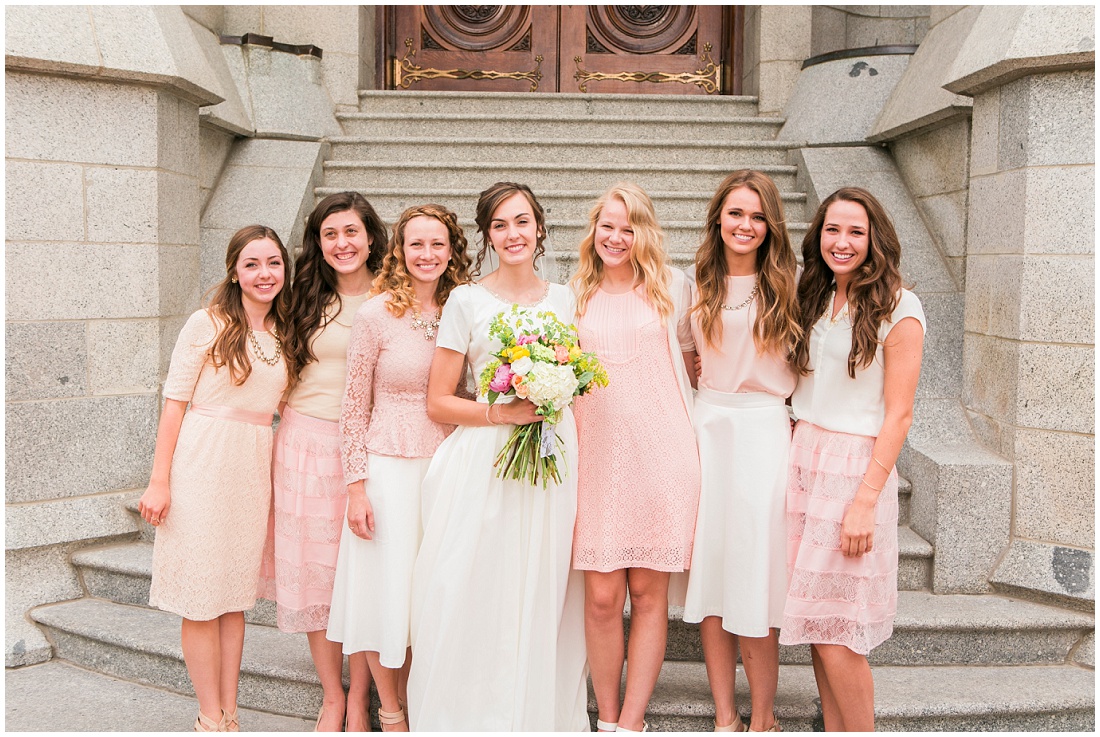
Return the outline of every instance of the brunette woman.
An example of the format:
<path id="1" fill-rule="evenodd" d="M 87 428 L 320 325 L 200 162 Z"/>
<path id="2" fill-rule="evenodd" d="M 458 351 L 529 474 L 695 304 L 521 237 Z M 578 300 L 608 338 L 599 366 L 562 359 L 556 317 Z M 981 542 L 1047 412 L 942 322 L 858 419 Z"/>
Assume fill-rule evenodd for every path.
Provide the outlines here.
<path id="1" fill-rule="evenodd" d="M 606 191 L 589 214 L 589 229 L 580 246 L 579 269 L 571 282 L 577 296 L 579 341 L 584 350 L 596 352 L 609 374 L 608 388 L 577 399 L 576 412 L 579 443 L 578 510 L 573 549 L 573 567 L 585 573 L 585 630 L 589 665 L 599 712 L 597 726 L 600 731 L 644 731 L 644 715 L 664 658 L 667 633 L 670 573 L 686 571 L 690 563 L 699 492 L 699 461 L 691 420 L 692 396 L 688 367 L 693 366 L 695 354 L 689 325 L 690 291 L 685 274 L 666 265 L 663 237 L 650 197 L 636 185 L 623 182 Z M 623 609 L 628 590 L 632 606 L 625 695 L 619 704 L 624 659 Z"/>
<path id="2" fill-rule="evenodd" d="M 903 287 L 899 271 L 900 245 L 893 226 L 882 205 L 867 190 L 851 187 L 838 190 L 821 202 L 802 245 L 804 268 L 798 290 L 803 332 L 796 346 L 796 364 L 803 373 L 791 401 L 798 421 L 792 443 L 787 501 L 790 577 L 780 640 L 783 645 L 809 643 L 827 731 L 872 731 L 874 727 L 874 693 L 867 653 L 891 635 L 897 600 L 897 474 L 894 466 L 910 426 L 921 361 L 926 321 L 918 298 Z"/>
<path id="3" fill-rule="evenodd" d="M 243 612 L 256 604 L 271 495 L 272 416 L 284 391 L 295 375 L 293 358 L 284 353 L 282 339 L 290 330 L 290 304 L 285 284 L 288 255 L 274 230 L 255 224 L 234 233 L 226 255 L 226 276 L 213 290 L 208 306 L 192 314 L 178 336 L 164 390 L 166 400 L 159 424 L 150 484 L 138 503 L 143 518 L 156 527 L 150 604 L 182 616 L 181 641 L 186 667 L 200 704 L 194 731 L 238 731 L 237 694 L 245 627 Z"/>
<path id="4" fill-rule="evenodd" d="M 377 297 L 366 302 L 355 315 L 348 352 L 348 376 L 340 419 L 345 479 L 348 483 L 347 525 L 351 533 L 341 538 L 328 632 L 330 638 L 343 644 L 344 654 L 365 653 L 380 698 L 379 719 L 384 731 L 408 731 L 403 706 L 407 699 L 412 572 L 422 533 L 420 487 L 434 451 L 454 428 L 428 419 L 426 399 L 429 373 L 441 311 L 454 287 L 469 282 L 465 237 L 454 213 L 432 204 L 408 208 L 398 220 L 372 291 Z"/>
<path id="5" fill-rule="evenodd" d="M 333 582 L 348 496 L 341 461 L 340 409 L 345 387 L 347 349 L 354 315 L 366 299 L 385 250 L 386 228 L 371 205 L 358 193 L 344 192 L 325 197 L 310 214 L 295 267 L 291 345 L 299 373 L 298 385 L 289 393 L 275 441 L 274 476 L 274 513 L 275 594 L 279 629 L 289 632 L 306 632 L 313 660 L 325 695 L 317 723 L 317 731 L 369 730 L 366 712 L 370 676 L 364 655 L 349 658 L 350 682 L 347 705 L 343 691 L 341 646 L 326 638 Z"/>
<path id="6" fill-rule="evenodd" d="M 541 280 L 533 266 L 542 253 L 546 227 L 542 208 L 526 185 L 501 182 L 480 193 L 475 219 L 483 241 L 477 262 L 479 268 L 491 247 L 500 263 L 497 270 L 477 283 L 454 288 L 443 311 L 428 383 L 428 416 L 435 422 L 459 426 L 437 449 L 422 487 L 425 511 L 424 536 L 413 574 L 412 648 L 414 655 L 409 681 L 409 706 L 412 731 L 588 731 L 581 579 L 570 576 L 570 552 L 576 509 L 576 474 L 566 472 L 561 483 L 533 484 L 497 477 L 494 460 L 516 426 L 542 420 L 529 400 L 487 402 L 486 396 L 474 401 L 457 396 L 455 388 L 463 374 L 465 361 L 478 377 L 501 343 L 488 334 L 493 317 L 517 304 L 552 313 L 569 323 L 576 309 L 570 289 Z M 567 408 L 556 427 L 565 468 L 575 469 L 577 442 L 573 416 Z"/>
<path id="7" fill-rule="evenodd" d="M 778 680 L 778 638 L 786 589 L 786 531 L 784 507 L 791 429 L 786 404 L 797 379 L 790 360 L 800 332 L 795 301 L 796 262 L 787 233 L 780 194 L 770 177 L 759 172 L 743 169 L 727 176 L 709 202 L 704 241 L 697 253 L 692 326 L 702 365 L 696 404 L 696 431 L 702 468 L 702 490 L 684 621 L 701 623 L 701 638 L 716 712 L 715 731 L 745 731 L 735 700 L 736 657 L 739 645 L 752 699 L 751 731 L 780 731 L 773 712 Z"/>

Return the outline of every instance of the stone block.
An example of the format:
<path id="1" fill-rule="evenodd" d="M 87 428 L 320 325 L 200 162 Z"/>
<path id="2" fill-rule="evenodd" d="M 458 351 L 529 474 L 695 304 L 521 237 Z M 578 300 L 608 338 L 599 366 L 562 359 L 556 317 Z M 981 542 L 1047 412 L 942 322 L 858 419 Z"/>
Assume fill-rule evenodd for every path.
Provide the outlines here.
<path id="1" fill-rule="evenodd" d="M 107 243 L 154 243 L 158 241 L 158 180 L 161 173 L 152 169 L 107 168 L 95 167 L 86 171 L 88 236 L 89 241 Z"/>
<path id="2" fill-rule="evenodd" d="M 151 317 L 158 315 L 157 249 L 147 245 L 49 245 L 7 243 L 5 268 L 7 316 L 8 320 L 53 320 Z M 46 272 L 42 269 L 42 260 L 48 254 L 51 263 L 60 265 Z"/>
<path id="3" fill-rule="evenodd" d="M 933 27 L 937 25 L 962 10 L 972 6 L 964 5 L 932 5 L 928 6 L 930 23 Z"/>
<path id="4" fill-rule="evenodd" d="M 73 164 L 14 161 L 8 160 L 6 164 L 5 221 L 6 239 L 20 241 L 74 241 L 84 239 L 84 190 L 83 167 Z"/>
<path id="5" fill-rule="evenodd" d="M 990 255 L 967 257 L 967 300 L 964 325 L 967 331 L 1015 339 L 1020 335 L 1021 286 L 1023 263 L 1023 257 Z"/>
<path id="6" fill-rule="evenodd" d="M 202 227 L 235 230 L 251 223 L 260 223 L 274 228 L 285 242 L 294 223 L 289 219 L 299 210 L 297 206 L 305 196 L 313 196 L 303 188 L 303 181 L 297 177 L 285 176 L 291 170 L 269 167 L 247 167 L 228 165 L 202 219 Z M 294 203 L 293 209 L 285 209 L 288 203 Z"/>
<path id="7" fill-rule="evenodd" d="M 323 157 L 325 145 L 314 141 L 285 141 L 254 139 L 247 139 L 236 142 L 226 166 L 253 167 L 270 167 L 284 169 L 312 170 Z"/>
<path id="8" fill-rule="evenodd" d="M 1024 224 L 1023 251 L 1030 254 L 1093 254 L 1095 250 L 1095 174 L 1093 165 L 1031 167 L 1023 173 L 1026 183 L 1026 198 L 1027 216 Z"/>
<path id="9" fill-rule="evenodd" d="M 800 62 L 810 56 L 812 19 L 812 11 L 810 6 L 787 5 L 761 5 L 758 17 L 760 60 L 762 64 L 769 61 L 782 60 Z"/>
<path id="10" fill-rule="evenodd" d="M 962 375 L 963 333 L 962 326 L 964 297 L 958 293 L 931 293 L 920 296 L 928 325 L 923 347 L 923 364 L 929 370 L 922 370 L 917 392 L 917 397 L 959 397 L 963 386 Z"/>
<path id="11" fill-rule="evenodd" d="M 95 395 L 131 394 L 156 392 L 159 387 L 159 325 L 156 319 L 119 321 L 91 321 L 87 323 L 87 353 L 89 393 Z"/>
<path id="12" fill-rule="evenodd" d="M 157 127 L 158 95 L 154 89 L 127 84 L 13 73 L 9 70 L 5 77 L 6 156 L 10 158 L 56 160 L 69 162 L 152 167 L 157 166 L 157 137 L 151 134 Z"/>
<path id="13" fill-rule="evenodd" d="M 225 7 L 216 5 L 182 5 L 181 8 L 185 15 L 202 26 L 204 28 L 215 34 L 220 33 L 224 25 L 225 13 Z"/>
<path id="14" fill-rule="evenodd" d="M 1090 607 L 1094 604 L 1095 559 L 1093 551 L 1030 540 L 1014 539 L 990 580 L 998 588 L 1004 587 L 1025 589 L 1035 592 L 1050 594 L 1062 599 Z"/>
<path id="15" fill-rule="evenodd" d="M 1015 453 L 1016 477 L 1014 528 L 1017 536 L 1082 547 L 1093 547 L 1095 540 L 1095 512 L 1094 437 L 1087 435 L 1019 428 L 1015 431 Z"/>
<path id="16" fill-rule="evenodd" d="M 358 5 L 265 5 L 263 9 L 263 32 L 279 41 L 295 44 L 312 44 L 323 48 L 325 59 L 330 53 L 358 54 L 359 32 Z"/>
<path id="17" fill-rule="evenodd" d="M 199 181 L 200 187 L 203 191 L 203 205 L 205 206 L 218 180 L 225 165 L 234 142 L 234 136 L 219 128 L 204 125 L 200 127 L 199 165 Z"/>
<path id="18" fill-rule="evenodd" d="M 1095 632 L 1089 631 L 1078 645 L 1072 656 L 1073 662 L 1090 669 L 1094 669 L 1095 665 L 1094 650 L 1095 652 Z"/>
<path id="19" fill-rule="evenodd" d="M 913 135 L 895 143 L 891 148 L 897 166 L 912 193 L 917 197 L 922 197 L 967 189 L 969 185 L 969 125 L 964 119 L 948 125 L 944 125 L 919 135 Z"/>
<path id="20" fill-rule="evenodd" d="M 228 60 L 232 55 L 224 52 L 216 32 L 209 31 L 197 22 L 192 21 L 191 30 L 196 42 L 206 58 L 207 63 L 214 73 L 218 87 L 217 92 L 224 100 L 217 104 L 204 107 L 200 110 L 200 116 L 208 125 L 220 128 L 234 134 L 250 135 L 254 132 L 250 114 L 250 107 L 241 98 L 239 88 Z M 236 47 L 235 59 L 240 62 L 241 57 L 240 47 Z M 240 71 L 240 64 L 235 67 Z"/>
<path id="21" fill-rule="evenodd" d="M 978 441 L 997 454 L 1010 459 L 1014 451 L 1012 441 L 1012 428 L 986 415 L 975 412 L 968 408 L 967 415 L 971 426 Z"/>
<path id="22" fill-rule="evenodd" d="M 1018 348 L 1019 362 L 1019 381 L 1017 397 L 1016 424 L 1023 427 L 1091 434 L 1095 430 L 1094 397 L 1095 376 L 1094 365 L 1094 347 L 1057 344 L 1020 343 Z"/>
<path id="23" fill-rule="evenodd" d="M 926 5 L 882 5 L 878 7 L 880 15 L 884 18 L 905 18 L 918 19 L 929 17 L 930 6 Z"/>
<path id="24" fill-rule="evenodd" d="M 849 15 L 846 25 L 845 48 L 858 48 L 898 44 L 910 45 L 919 43 L 916 19 L 911 17 L 868 17 L 857 15 Z"/>
<path id="25" fill-rule="evenodd" d="M 1090 345 L 1094 343 L 1095 295 L 1095 270 L 1093 256 L 1034 256 L 1025 258 L 1022 267 L 1020 301 L 1020 340 L 1071 343 Z"/>
<path id="26" fill-rule="evenodd" d="M 238 228 L 214 228 L 202 227 L 201 232 L 200 260 L 199 291 L 203 294 L 226 276 L 225 258 L 229 240 Z"/>
<path id="27" fill-rule="evenodd" d="M 6 400 L 13 401 L 65 398 L 85 395 L 88 391 L 87 372 L 88 359 L 85 336 L 86 324 L 81 322 L 42 322 L 14 323 L 8 322 L 5 333 L 5 376 Z"/>
<path id="28" fill-rule="evenodd" d="M 963 354 L 964 389 L 962 396 L 964 404 L 970 409 L 992 418 L 1001 423 L 1015 424 L 1019 392 L 1019 354 L 1020 346 L 1018 342 L 967 332 Z"/>
<path id="29" fill-rule="evenodd" d="M 158 115 L 156 135 L 157 136 L 159 168 L 192 177 L 198 176 L 198 160 L 194 155 L 199 146 L 199 111 L 196 105 L 165 92 L 159 92 L 158 97 Z"/>
<path id="30" fill-rule="evenodd" d="M 941 251 L 946 257 L 963 263 L 966 255 L 967 189 L 919 198 L 917 203 L 933 236 Z M 963 280 L 956 276 L 956 281 L 961 284 Z"/>
<path id="31" fill-rule="evenodd" d="M 1027 176 L 1025 171 L 1017 170 L 979 176 L 972 175 L 970 186 L 967 254 L 971 256 L 982 254 L 1017 254 L 1023 252 L 1023 235 L 1026 231 L 1027 201 Z"/>
<path id="32" fill-rule="evenodd" d="M 1000 88 L 994 88 L 973 98 L 970 145 L 971 156 L 970 167 L 970 176 L 976 176 L 992 174 L 998 170 L 1000 103 Z"/>
<path id="33" fill-rule="evenodd" d="M 247 85 L 252 107 L 252 119 L 257 136 L 263 137 L 317 140 L 327 135 L 341 135 L 343 131 L 334 116 L 332 102 L 321 81 L 321 60 L 310 56 L 297 56 L 253 45 L 242 47 L 247 73 Z"/>
<path id="34" fill-rule="evenodd" d="M 162 382 L 166 379 L 176 341 L 189 315 L 184 316 L 160 318 L 158 336 L 159 340 L 158 363 L 158 371 L 159 381 Z"/>
<path id="35" fill-rule="evenodd" d="M 26 613 L 33 606 L 81 597 L 83 593 L 74 568 L 68 564 L 68 556 L 77 545 L 60 545 L 22 550 L 5 550 L 5 667 L 11 668 L 49 660 L 52 655 L 52 649 L 43 632 L 27 618 Z"/>
<path id="36" fill-rule="evenodd" d="M 5 52 L 8 59 L 17 58 L 32 61 L 44 71 L 86 73 L 100 64 L 92 18 L 86 6 L 70 5 L 27 5 L 5 6 Z"/>
<path id="37" fill-rule="evenodd" d="M 202 199 L 202 194 L 197 176 L 186 176 L 168 172 L 159 172 L 157 179 L 157 242 L 163 244 L 197 245 L 199 241 L 199 227 Z M 198 148 L 197 144 L 191 155 L 195 157 L 195 152 Z"/>
<path id="38" fill-rule="evenodd" d="M 844 47 L 844 41 L 846 32 L 845 27 L 848 14 L 836 8 L 824 5 L 814 5 L 811 9 L 812 26 L 811 31 L 811 57 L 839 50 Z"/>
<path id="39" fill-rule="evenodd" d="M 336 105 L 345 106 L 349 109 L 356 110 L 358 105 L 358 92 L 360 81 L 360 58 L 358 54 L 336 53 L 325 52 L 321 67 L 322 75 L 325 87 Z"/>
<path id="40" fill-rule="evenodd" d="M 1068 164 L 1094 163 L 1095 157 L 1094 139 L 1081 135 L 1081 131 L 1094 129 L 1094 74 L 1091 70 L 1040 74 L 1010 82 L 1001 89 L 1001 100 L 999 166 L 1004 169 L 1026 166 L 1046 166 Z"/>
<path id="41" fill-rule="evenodd" d="M 27 502 L 100 493 L 116 489 L 144 487 L 148 482 L 157 423 L 158 397 L 149 394 L 62 400 L 26 402 L 8 405 L 6 417 L 6 497 L 9 502 Z M 41 505 L 28 505 L 22 513 L 33 518 L 14 525 L 13 506 L 8 507 L 7 543 L 9 547 L 26 547 L 73 539 L 65 536 L 89 526 L 76 516 L 64 519 L 50 517 L 52 512 L 41 511 Z M 50 530 L 59 537 L 35 541 Z"/>
<path id="42" fill-rule="evenodd" d="M 170 246 L 159 248 L 158 260 L 159 315 L 189 315 L 198 307 L 200 296 L 199 286 L 200 262 L 200 246 Z"/>
<path id="43" fill-rule="evenodd" d="M 806 142 L 812 144 L 863 144 L 894 87 L 901 78 L 909 59 L 907 55 L 882 55 L 843 59 L 821 63 L 802 70 L 784 108 L 786 122 L 776 140 Z"/>
<path id="44" fill-rule="evenodd" d="M 265 6 L 257 5 L 225 5 L 224 10 L 223 23 L 224 33 L 234 35 L 243 35 L 250 32 L 259 33 L 264 33 L 263 18 Z"/>

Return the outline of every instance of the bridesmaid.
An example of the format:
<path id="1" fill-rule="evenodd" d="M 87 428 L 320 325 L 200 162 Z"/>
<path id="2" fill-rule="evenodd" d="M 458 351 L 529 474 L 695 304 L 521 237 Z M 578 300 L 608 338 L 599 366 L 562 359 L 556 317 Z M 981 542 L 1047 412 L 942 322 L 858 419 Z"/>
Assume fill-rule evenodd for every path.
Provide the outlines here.
<path id="1" fill-rule="evenodd" d="M 429 420 L 426 404 L 427 386 L 440 312 L 455 286 L 469 282 L 465 237 L 454 213 L 436 204 L 409 208 L 399 218 L 371 294 L 382 296 L 368 301 L 355 314 L 348 352 L 348 376 L 340 419 L 344 470 L 348 490 L 347 521 L 351 534 L 342 534 L 327 637 L 342 643 L 345 655 L 364 651 L 380 698 L 379 719 L 384 731 L 408 731 L 404 710 L 410 657 L 408 650 L 412 572 L 422 533 L 420 487 L 434 451 L 454 427 Z"/>
<path id="2" fill-rule="evenodd" d="M 483 243 L 476 262 L 479 267 L 491 246 L 500 264 L 496 271 L 477 283 L 454 288 L 443 312 L 428 384 L 428 416 L 435 422 L 459 426 L 438 448 L 423 484 L 424 535 L 413 573 L 412 647 L 415 654 L 409 679 L 409 714 L 412 731 L 589 731 L 583 625 L 583 581 L 570 575 L 570 550 L 576 511 L 576 475 L 567 471 L 560 484 L 532 484 L 497 477 L 493 461 L 516 426 L 541 421 L 531 401 L 473 401 L 456 396 L 455 387 L 465 372 L 465 361 L 478 377 L 500 343 L 488 333 L 493 317 L 517 304 L 552 313 L 567 322 L 575 313 L 575 301 L 569 288 L 543 281 L 534 270 L 546 233 L 544 211 L 526 185 L 500 182 L 481 193 L 475 218 Z M 567 409 L 557 427 L 566 469 L 575 469 L 577 441 L 572 413 Z"/>
<path id="3" fill-rule="evenodd" d="M 358 193 L 344 192 L 325 197 L 308 217 L 302 248 L 296 260 L 293 296 L 293 331 L 289 342 L 297 363 L 299 382 L 288 396 L 275 440 L 274 471 L 274 531 L 275 587 L 279 629 L 288 632 L 306 632 L 315 667 L 325 694 L 316 729 L 327 731 L 370 731 L 366 713 L 370 675 L 364 655 L 349 658 L 350 680 L 347 709 L 342 682 L 342 654 L 340 645 L 326 639 L 333 582 L 346 504 L 346 487 L 342 468 L 339 418 L 345 383 L 347 348 L 354 314 L 366 300 L 385 248 L 386 228 L 371 205 Z"/>
<path id="4" fill-rule="evenodd" d="M 573 547 L 573 568 L 585 571 L 585 633 L 589 665 L 599 712 L 596 727 L 601 731 L 645 731 L 644 715 L 665 656 L 670 574 L 689 568 L 699 494 L 700 466 L 691 421 L 692 389 L 688 371 L 695 357 L 688 316 L 691 292 L 684 273 L 667 265 L 662 233 L 650 197 L 635 184 L 621 183 L 606 192 L 591 211 L 589 229 L 580 246 L 579 269 L 571 282 L 577 297 L 579 340 L 583 349 L 596 352 L 609 374 L 609 387 L 576 400 L 579 451 L 577 519 Z M 632 605 L 625 694 L 620 708 L 620 686 L 624 663 L 623 609 L 628 589 Z"/>
<path id="5" fill-rule="evenodd" d="M 781 731 L 773 713 L 779 668 L 777 635 L 786 593 L 786 528 L 784 507 L 791 431 L 786 402 L 797 382 L 791 354 L 801 332 L 795 298 L 796 261 L 787 233 L 780 194 L 768 175 L 743 169 L 726 176 L 709 203 L 704 242 L 697 253 L 692 328 L 702 365 L 696 404 L 696 431 L 702 468 L 702 490 L 684 621 L 699 622 L 708 676 L 715 705 L 715 731 L 745 731 L 736 707 L 735 686 L 737 650 L 740 645 L 752 700 L 751 731 Z"/>
<path id="6" fill-rule="evenodd" d="M 925 332 L 925 318 L 917 296 L 903 288 L 899 271 L 901 246 L 884 207 L 866 190 L 849 187 L 836 191 L 821 203 L 802 245 L 804 269 L 798 288 L 803 333 L 796 348 L 796 363 L 802 373 L 791 401 L 797 421 L 792 444 L 787 500 L 790 581 L 779 642 L 786 645 L 809 643 L 827 731 L 874 731 L 874 686 L 866 655 L 891 635 L 897 600 L 897 475 L 894 465 L 910 427 Z"/>
<path id="7" fill-rule="evenodd" d="M 290 333 L 290 291 L 284 288 L 288 254 L 273 229 L 255 224 L 235 232 L 228 245 L 225 277 L 213 290 L 209 306 L 192 314 L 178 337 L 164 389 L 166 403 L 159 422 L 151 479 L 138 504 L 142 517 L 156 528 L 150 604 L 182 616 L 181 641 L 186 666 L 200 705 L 194 731 L 239 731 L 237 695 L 245 628 L 243 612 L 255 606 L 271 495 L 270 479 L 273 414 L 288 383 L 293 383 L 294 359 L 284 353 L 280 337 Z"/>

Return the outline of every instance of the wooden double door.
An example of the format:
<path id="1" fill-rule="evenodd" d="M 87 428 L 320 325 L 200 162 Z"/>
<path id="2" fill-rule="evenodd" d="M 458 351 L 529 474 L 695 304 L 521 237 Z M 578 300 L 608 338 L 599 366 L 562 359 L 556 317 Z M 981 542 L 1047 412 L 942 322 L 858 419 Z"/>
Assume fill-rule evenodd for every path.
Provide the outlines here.
<path id="1" fill-rule="evenodd" d="M 385 89 L 553 92 L 688 94 L 739 94 L 739 57 L 741 8 L 710 5 L 627 5 L 605 6 L 565 5 L 428 5 L 424 6 L 386 6 L 383 12 L 384 79 L 379 80 Z"/>

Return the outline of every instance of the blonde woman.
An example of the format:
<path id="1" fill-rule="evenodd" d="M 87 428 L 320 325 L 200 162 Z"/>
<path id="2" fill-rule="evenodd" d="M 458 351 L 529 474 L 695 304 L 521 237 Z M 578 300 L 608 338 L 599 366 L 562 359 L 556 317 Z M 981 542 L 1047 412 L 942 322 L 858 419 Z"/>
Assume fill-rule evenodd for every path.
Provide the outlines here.
<path id="1" fill-rule="evenodd" d="M 745 169 L 726 176 L 709 203 L 703 243 L 697 252 L 692 329 L 702 365 L 696 404 L 695 428 L 702 467 L 702 489 L 684 621 L 699 624 L 715 711 L 715 731 L 745 731 L 735 700 L 736 657 L 739 644 L 752 698 L 751 731 L 780 731 L 773 713 L 779 668 L 777 630 L 781 623 L 786 589 L 786 528 L 784 507 L 791 429 L 785 401 L 794 390 L 797 376 L 791 354 L 801 334 L 795 296 L 796 263 L 786 230 L 780 193 L 768 175 Z"/>
<path id="2" fill-rule="evenodd" d="M 427 386 L 440 313 L 454 287 L 469 281 L 465 238 L 453 212 L 432 204 L 408 208 L 398 220 L 372 291 L 373 296 L 355 313 L 348 353 L 348 375 L 340 418 L 344 471 L 348 492 L 347 516 L 348 532 L 341 536 L 327 637 L 343 644 L 344 654 L 365 653 L 380 699 L 378 715 L 383 731 L 408 731 L 407 718 L 403 711 L 410 662 L 409 635 L 412 571 L 422 534 L 420 486 L 435 450 L 454 428 L 428 419 L 426 402 Z"/>
<path id="3" fill-rule="evenodd" d="M 686 276 L 666 264 L 664 237 L 649 196 L 635 184 L 621 183 L 608 190 L 590 211 L 588 231 L 580 246 L 579 268 L 571 283 L 577 295 L 579 341 L 584 350 L 596 352 L 609 374 L 609 387 L 576 401 L 579 444 L 577 521 L 574 535 L 573 566 L 585 576 L 585 629 L 589 664 L 598 708 L 599 731 L 645 731 L 644 715 L 665 655 L 670 574 L 690 567 L 701 471 L 691 422 L 692 404 L 689 371 L 695 360 L 688 316 L 690 293 Z M 620 705 L 620 682 L 624 661 L 623 608 L 628 591 L 632 604 L 625 695 Z"/>

